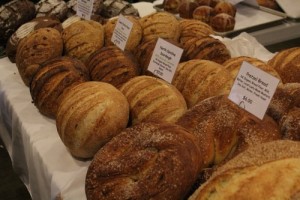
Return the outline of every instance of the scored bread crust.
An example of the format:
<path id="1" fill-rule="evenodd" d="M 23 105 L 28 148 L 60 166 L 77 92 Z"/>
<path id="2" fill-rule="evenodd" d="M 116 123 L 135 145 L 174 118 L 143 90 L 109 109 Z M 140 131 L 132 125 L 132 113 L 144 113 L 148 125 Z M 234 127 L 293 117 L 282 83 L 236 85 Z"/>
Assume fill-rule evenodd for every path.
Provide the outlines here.
<path id="1" fill-rule="evenodd" d="M 101 199 L 105 200 L 118 199 L 151 199 L 155 200 L 168 199 L 177 200 L 184 199 L 196 178 L 201 166 L 199 165 L 201 157 L 196 143 L 197 138 L 181 127 L 170 123 L 153 123 L 146 122 L 126 129 L 121 133 L 115 137 L 100 150 L 93 159 L 88 169 L 86 178 L 85 187 L 86 195 L 88 200 Z"/>

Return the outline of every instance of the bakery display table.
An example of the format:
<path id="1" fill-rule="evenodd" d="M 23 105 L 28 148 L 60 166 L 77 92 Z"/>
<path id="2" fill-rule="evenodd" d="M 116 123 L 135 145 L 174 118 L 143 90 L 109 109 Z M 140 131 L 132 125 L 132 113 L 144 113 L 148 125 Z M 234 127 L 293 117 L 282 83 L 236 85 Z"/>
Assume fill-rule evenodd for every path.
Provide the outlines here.
<path id="1" fill-rule="evenodd" d="M 24 85 L 18 72 L 16 65 L 12 63 L 5 57 L 0 60 L 0 136 L 3 141 L 12 161 L 13 168 L 27 187 L 33 199 L 54 199 L 58 197 L 62 199 L 86 199 L 84 189 L 85 174 L 90 161 L 81 161 L 72 157 L 60 139 L 56 129 L 55 120 L 42 116 L 31 101 L 29 88 Z"/>

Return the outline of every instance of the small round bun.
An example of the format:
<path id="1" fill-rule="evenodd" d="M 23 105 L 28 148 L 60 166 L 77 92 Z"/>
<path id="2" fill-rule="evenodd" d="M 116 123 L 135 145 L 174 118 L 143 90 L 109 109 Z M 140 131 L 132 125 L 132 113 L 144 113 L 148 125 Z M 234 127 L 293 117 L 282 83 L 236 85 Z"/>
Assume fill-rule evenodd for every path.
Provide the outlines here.
<path id="1" fill-rule="evenodd" d="M 179 15 L 181 18 L 188 19 L 192 19 L 193 17 L 193 13 L 195 9 L 199 6 L 197 2 L 189 1 L 185 1 L 187 2 L 182 2 L 180 5 L 178 11 L 179 9 Z"/>
<path id="2" fill-rule="evenodd" d="M 219 1 L 214 7 L 214 14 L 216 15 L 220 13 L 225 13 L 233 17 L 235 17 L 236 13 L 236 7 L 234 5 L 227 1 Z"/>
<path id="3" fill-rule="evenodd" d="M 93 157 L 97 151 L 116 135 L 126 128 L 129 116 L 129 106 L 126 98 L 120 91 L 110 84 L 102 82 L 87 81 L 89 82 L 84 82 L 72 87 L 72 89 L 67 91 L 63 96 L 57 112 L 56 123 L 58 133 L 62 141 L 73 156 L 84 159 Z"/>
<path id="4" fill-rule="evenodd" d="M 234 30 L 235 24 L 235 18 L 228 14 L 224 13 L 219 13 L 211 18 L 210 23 L 211 27 L 216 31 L 219 32 L 225 32 Z"/>
<path id="5" fill-rule="evenodd" d="M 85 189 L 87 200 L 96 200 L 100 199 L 104 200 L 119 199 L 166 199 L 179 200 L 184 199 L 190 190 L 201 168 L 201 156 L 196 142 L 197 138 L 188 132 L 183 128 L 174 124 L 166 123 L 141 123 L 126 129 L 123 132 L 116 136 L 101 149 L 97 152 L 88 168 L 85 184 Z"/>
<path id="6" fill-rule="evenodd" d="M 213 11 L 213 10 L 214 9 L 209 6 L 199 6 L 194 10 L 193 14 L 193 18 L 197 20 L 199 20 L 208 24 L 210 23 L 210 19 L 212 15 Z"/>
<path id="7" fill-rule="evenodd" d="M 181 0 L 164 0 L 163 3 L 163 7 L 165 11 L 176 14 L 179 12 L 178 10 L 181 3 Z"/>

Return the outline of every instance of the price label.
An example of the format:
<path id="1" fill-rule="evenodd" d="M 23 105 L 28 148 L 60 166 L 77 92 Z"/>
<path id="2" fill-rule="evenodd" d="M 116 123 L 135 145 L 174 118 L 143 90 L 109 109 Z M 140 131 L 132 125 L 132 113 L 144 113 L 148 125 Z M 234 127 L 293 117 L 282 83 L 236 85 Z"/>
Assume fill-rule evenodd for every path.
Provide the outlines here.
<path id="1" fill-rule="evenodd" d="M 127 42 L 130 35 L 133 24 L 133 23 L 122 15 L 119 15 L 118 20 L 115 27 L 111 40 L 114 44 L 124 51 Z"/>
<path id="2" fill-rule="evenodd" d="M 76 13 L 78 16 L 87 20 L 90 20 L 91 19 L 91 15 L 92 13 L 94 0 L 77 0 L 77 11 Z"/>
<path id="3" fill-rule="evenodd" d="M 183 52 L 183 49 L 180 48 L 160 38 L 159 38 L 154 49 L 149 65 L 147 69 L 154 74 L 159 77 L 170 83 L 171 83 L 180 59 Z"/>
<path id="4" fill-rule="evenodd" d="M 252 65 L 247 62 L 243 62 L 241 66 L 240 70 L 236 78 L 228 98 L 242 108 L 246 110 L 260 119 L 264 119 L 263 118 L 265 114 L 279 82 L 279 79 L 256 67 Z"/>

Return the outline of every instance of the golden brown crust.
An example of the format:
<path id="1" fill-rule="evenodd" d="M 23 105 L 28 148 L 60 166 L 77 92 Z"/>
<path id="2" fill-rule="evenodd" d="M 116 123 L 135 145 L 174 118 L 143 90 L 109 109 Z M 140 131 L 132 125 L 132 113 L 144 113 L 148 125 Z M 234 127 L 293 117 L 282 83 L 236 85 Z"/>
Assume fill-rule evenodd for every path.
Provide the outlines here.
<path id="1" fill-rule="evenodd" d="M 211 17 L 213 12 L 213 8 L 209 6 L 204 6 L 204 5 L 202 6 L 198 6 L 193 12 L 193 19 L 199 20 L 205 23 L 209 24 L 210 22 Z"/>
<path id="2" fill-rule="evenodd" d="M 73 23 L 63 30 L 62 35 L 63 40 L 64 44 L 65 55 L 76 58 L 80 60 L 85 63 L 89 56 L 104 45 L 104 28 L 99 22 L 83 20 Z"/>
<path id="3" fill-rule="evenodd" d="M 205 167 L 218 164 L 227 159 L 231 158 L 249 147 L 257 144 L 279 139 L 281 138 L 277 124 L 269 117 L 266 117 L 261 121 L 241 109 L 227 98 L 227 96 L 217 96 L 205 100 L 199 103 L 185 113 L 182 117 L 178 119 L 177 123 L 198 136 L 200 141 L 199 145 L 203 155 L 205 155 L 204 160 Z"/>
<path id="4" fill-rule="evenodd" d="M 160 121 L 175 122 L 187 109 L 185 100 L 179 91 L 172 85 L 161 79 L 148 76 L 138 76 L 133 78 L 124 84 L 120 89 L 123 94 L 127 97 L 130 107 L 130 113 L 132 124 L 136 124 L 140 122 L 147 121 Z"/>
<path id="5" fill-rule="evenodd" d="M 230 15 L 226 13 L 220 13 L 210 18 L 210 24 L 215 31 L 220 32 L 225 32 L 234 30 L 235 24 L 235 18 Z"/>
<path id="6" fill-rule="evenodd" d="M 184 43 L 181 43 L 183 47 L 184 51 L 184 53 L 189 60 L 193 59 L 206 60 L 214 61 L 215 62 L 221 64 L 227 60 L 231 58 L 230 52 L 229 51 L 225 45 L 221 41 L 210 36 L 206 36 L 201 38 L 193 37 L 188 38 Z"/>
<path id="7" fill-rule="evenodd" d="M 200 153 L 196 143 L 197 138 L 181 127 L 174 124 L 164 123 L 141 123 L 133 127 L 128 128 L 115 137 L 96 154 L 88 169 L 85 187 L 88 200 L 101 199 L 155 199 L 159 200 L 164 199 L 171 199 L 178 200 L 183 199 L 190 189 L 197 176 L 200 168 L 201 168 L 199 159 L 201 159 Z"/>
<path id="8" fill-rule="evenodd" d="M 280 120 L 279 123 L 280 128 L 284 138 L 294 140 L 300 141 L 300 107 L 295 107 L 291 109 L 286 113 L 283 116 Z"/>
<path id="9" fill-rule="evenodd" d="M 123 16 L 127 19 L 133 23 L 133 25 L 129 36 L 125 47 L 125 50 L 132 51 L 140 44 L 143 34 L 142 28 L 139 22 L 139 19 L 133 16 Z M 110 20 L 104 25 L 105 35 L 105 46 L 109 46 L 114 45 L 112 41 L 111 40 L 118 18 L 114 18 Z"/>
<path id="10" fill-rule="evenodd" d="M 192 19 L 193 17 L 193 13 L 195 9 L 199 6 L 197 2 L 191 1 L 182 1 L 178 8 L 179 16 L 184 19 Z"/>
<path id="11" fill-rule="evenodd" d="M 28 87 L 33 75 L 40 64 L 50 59 L 61 56 L 63 51 L 63 42 L 60 33 L 56 29 L 52 28 L 42 28 L 37 30 L 36 30 L 31 33 L 23 39 L 20 42 L 17 48 L 16 61 L 17 66 L 22 79 L 26 86 Z"/>
<path id="12" fill-rule="evenodd" d="M 223 94 L 228 94 L 233 81 L 228 71 L 224 67 L 219 64 L 212 61 L 204 60 L 188 60 L 190 61 L 180 63 L 177 68 L 174 76 L 172 82 L 173 85 L 181 92 L 185 99 L 189 108 L 193 106 L 197 103 L 207 98 L 218 95 Z"/>
<path id="13" fill-rule="evenodd" d="M 127 126 L 129 115 L 129 106 L 126 97 L 117 89 L 108 83 L 89 81 L 74 86 L 63 95 L 61 103 L 58 109 L 56 121 L 57 128 L 60 138 L 73 156 L 81 158 L 89 158 L 93 157 L 95 153 L 113 137 L 118 134 Z"/>
<path id="14" fill-rule="evenodd" d="M 225 13 L 233 17 L 235 17 L 236 13 L 236 9 L 234 5 L 227 1 L 219 1 L 214 7 L 214 15 L 216 15 L 220 13 Z"/>
<path id="15" fill-rule="evenodd" d="M 202 186 L 189 200 L 195 200 L 210 199 L 208 200 L 221 199 L 225 200 L 234 199 L 298 199 L 300 194 L 300 187 L 299 183 L 300 179 L 300 170 L 299 166 L 300 162 L 300 158 L 290 158 L 286 159 L 278 160 L 266 163 L 260 166 L 253 166 L 242 168 L 236 168 L 225 172 L 211 179 Z"/>
<path id="16" fill-rule="evenodd" d="M 64 91 L 68 88 L 85 81 L 89 81 L 89 73 L 87 69 L 83 63 L 78 60 L 67 57 L 59 57 L 47 61 L 42 64 L 37 70 L 37 71 L 33 77 L 30 86 L 30 91 L 33 102 L 38 109 L 42 114 L 55 119 L 59 103 L 61 100 L 61 96 Z"/>
<path id="17" fill-rule="evenodd" d="M 143 41 L 147 41 L 159 37 L 165 39 L 170 39 L 176 41 L 178 41 L 178 39 L 180 35 L 181 29 L 180 31 L 179 23 L 175 16 L 173 14 L 166 12 L 158 12 L 142 17 L 139 21 L 143 30 Z"/>
<path id="18" fill-rule="evenodd" d="M 291 83 L 296 82 L 300 83 L 300 47 L 295 47 L 293 48 L 285 49 L 276 54 L 273 58 L 268 61 L 268 64 L 272 67 L 277 71 L 281 78 L 283 83 Z"/>
<path id="19" fill-rule="evenodd" d="M 108 47 L 104 47 L 98 50 L 89 57 L 86 64 L 89 70 L 92 80 L 97 81 L 101 81 L 109 83 L 113 85 L 118 88 L 130 79 L 140 74 L 140 69 L 137 61 L 130 52 L 123 51 L 115 46 L 110 46 Z"/>

